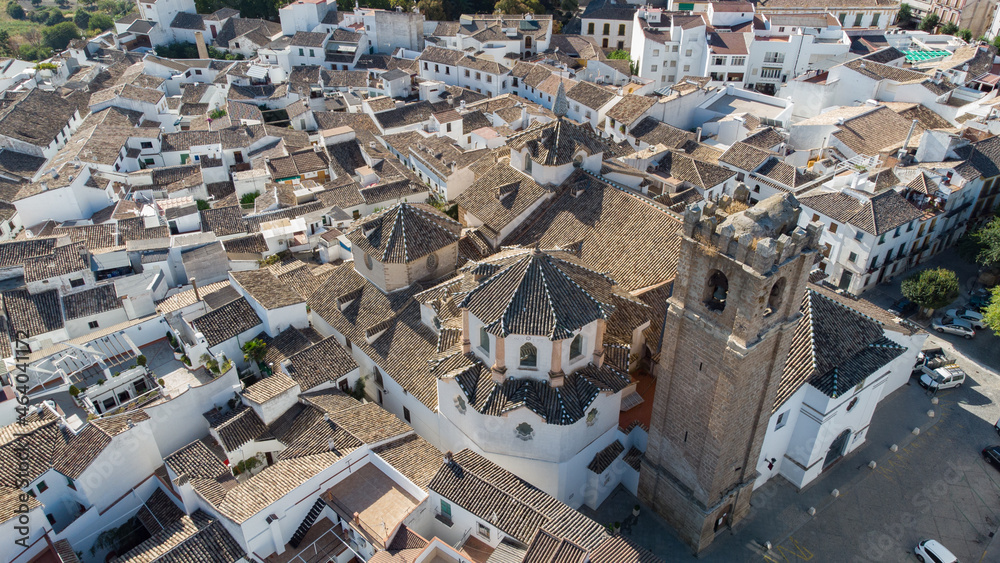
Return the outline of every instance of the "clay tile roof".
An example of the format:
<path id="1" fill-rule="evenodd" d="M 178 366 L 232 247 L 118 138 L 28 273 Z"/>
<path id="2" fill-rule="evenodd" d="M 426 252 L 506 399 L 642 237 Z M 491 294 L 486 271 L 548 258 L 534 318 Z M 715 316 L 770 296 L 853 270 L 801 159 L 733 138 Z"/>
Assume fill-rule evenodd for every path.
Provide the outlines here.
<path id="1" fill-rule="evenodd" d="M 771 150 L 778 145 L 785 142 L 785 137 L 772 127 L 766 127 L 745 138 L 742 142 L 763 150 Z"/>
<path id="2" fill-rule="evenodd" d="M 24 276 L 25 282 L 40 281 L 90 269 L 89 255 L 83 243 L 75 243 L 54 249 L 53 253 L 27 259 L 24 263 Z"/>
<path id="3" fill-rule="evenodd" d="M 596 453 L 594 457 L 588 466 L 590 471 L 599 475 L 608 469 L 611 465 L 625 450 L 623 444 L 618 440 L 616 440 Z"/>
<path id="4" fill-rule="evenodd" d="M 612 119 L 620 123 L 627 125 L 633 123 L 638 119 L 650 108 L 656 103 L 656 98 L 629 94 L 625 96 L 608 111 L 607 116 Z"/>
<path id="5" fill-rule="evenodd" d="M 682 181 L 688 182 L 704 190 L 710 189 L 721 184 L 737 174 L 736 172 L 714 164 L 697 160 L 679 152 L 671 151 L 664 156 L 658 168 L 664 171 L 672 177 Z"/>
<path id="6" fill-rule="evenodd" d="M 662 122 L 652 117 L 646 117 L 636 124 L 630 133 L 638 141 L 652 145 L 662 144 L 670 148 L 678 148 L 695 139 L 695 135 L 688 131 L 683 130 Z"/>
<path id="7" fill-rule="evenodd" d="M 234 271 L 230 274 L 235 282 L 245 290 L 249 296 L 269 310 L 290 306 L 305 302 L 301 297 L 278 279 L 270 270 L 263 269 L 238 272 Z"/>
<path id="8" fill-rule="evenodd" d="M 411 262 L 458 241 L 461 231 L 461 225 L 428 204 L 418 204 L 400 203 L 388 209 L 362 219 L 357 227 L 345 233 L 353 245 L 366 253 L 373 255 L 381 262 L 398 263 Z"/>
<path id="9" fill-rule="evenodd" d="M 302 351 L 292 355 L 288 358 L 290 363 L 287 369 L 288 374 L 305 392 L 325 382 L 335 381 L 358 367 L 349 352 L 339 345 L 333 337 L 330 337 Z"/>
<path id="10" fill-rule="evenodd" d="M 9 330 L 20 330 L 32 336 L 36 336 L 59 329 L 63 327 L 63 319 L 58 290 L 53 289 L 42 293 L 32 294 L 24 289 L 3 292 L 0 296 L 7 318 Z"/>
<path id="11" fill-rule="evenodd" d="M 629 4 L 623 1 L 611 0 L 596 0 L 588 4 L 584 12 L 580 17 L 584 19 L 614 20 L 631 21 L 638 7 L 637 5 Z"/>
<path id="12" fill-rule="evenodd" d="M 572 86 L 566 93 L 568 99 L 579 102 L 589 108 L 594 109 L 599 109 L 611 101 L 616 96 L 613 92 L 605 88 L 600 87 L 589 82 L 581 81 Z"/>
<path id="13" fill-rule="evenodd" d="M 391 466 L 398 470 L 412 482 L 422 489 L 426 489 L 428 484 L 434 476 L 441 464 L 441 452 L 428 442 L 414 433 L 405 436 L 389 443 L 373 448 L 373 452 Z"/>
<path id="14" fill-rule="evenodd" d="M 547 251 L 524 249 L 517 253 L 509 254 L 495 261 L 488 259 L 473 270 L 490 276 L 466 295 L 458 307 L 466 308 L 482 322 L 490 333 L 504 338 L 511 334 L 541 336 L 554 340 L 570 338 L 574 332 L 597 319 L 607 319 L 616 307 L 616 297 L 627 298 L 611 278 L 583 266 L 576 258 L 562 251 Z"/>
<path id="15" fill-rule="evenodd" d="M 70 320 L 104 313 L 122 308 L 122 302 L 115 290 L 114 284 L 105 284 L 92 289 L 82 291 L 67 295 L 63 299 L 63 304 L 66 320 Z"/>
<path id="16" fill-rule="evenodd" d="M 893 230 L 923 216 L 922 212 L 898 193 L 890 189 L 871 197 L 868 202 L 864 204 L 858 213 L 848 221 L 852 224 L 876 236 Z"/>
<path id="17" fill-rule="evenodd" d="M 803 297 L 802 308 L 803 316 L 799 322 L 793 337 L 792 347 L 783 373 L 775 408 L 779 407 L 803 382 L 807 382 L 832 398 L 851 391 L 857 384 L 904 352 L 905 348 L 886 338 L 881 323 L 810 288 Z"/>
<path id="18" fill-rule="evenodd" d="M 209 347 L 213 347 L 255 327 L 261 325 L 261 321 L 245 297 L 241 297 L 235 300 L 209 312 L 194 320 L 192 324 L 198 332 L 202 333 L 208 343 Z"/>
<path id="19" fill-rule="evenodd" d="M 426 61 L 432 63 L 436 63 L 452 65 L 457 65 L 460 60 L 466 55 L 461 51 L 433 46 L 427 46 L 418 58 L 419 61 Z"/>
<path id="20" fill-rule="evenodd" d="M 530 177 L 517 171 L 503 160 L 491 167 L 456 199 L 459 206 L 482 222 L 496 233 L 500 233 L 503 228 L 508 226 L 540 199 L 550 192 L 539 185 Z"/>
<path id="21" fill-rule="evenodd" d="M 589 559 L 591 563 L 617 563 L 621 562 L 638 563 L 663 563 L 662 559 L 637 544 L 632 540 L 623 536 L 607 537 L 599 546 L 590 552 Z M 630 452 L 639 450 L 632 448 Z"/>
<path id="22" fill-rule="evenodd" d="M 43 505 L 33 496 L 26 495 L 26 502 L 22 503 L 18 498 L 25 494 L 21 489 L 4 486 L 0 488 L 0 524 L 4 523 L 15 517 L 19 514 L 18 510 L 23 510 L 22 505 L 26 505 L 29 512 Z"/>

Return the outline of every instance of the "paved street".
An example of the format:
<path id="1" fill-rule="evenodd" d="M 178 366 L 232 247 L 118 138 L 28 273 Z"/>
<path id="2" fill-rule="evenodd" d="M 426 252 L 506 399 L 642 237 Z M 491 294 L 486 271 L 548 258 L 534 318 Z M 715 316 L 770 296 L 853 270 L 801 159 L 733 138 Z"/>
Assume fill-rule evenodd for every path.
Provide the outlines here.
<path id="1" fill-rule="evenodd" d="M 1000 338 L 985 329 L 972 341 L 933 332 L 925 347 L 943 347 L 970 374 L 965 386 L 938 393 L 938 404 L 913 380 L 881 403 L 874 416 L 866 443 L 800 492 L 780 478 L 773 479 L 754 494 L 752 514 L 731 533 L 721 535 L 698 560 L 723 562 L 742 561 L 787 562 L 801 561 L 876 562 L 917 561 L 912 551 L 918 540 L 936 538 L 966 562 L 1000 561 L 1000 539 L 993 539 L 1000 529 L 1000 471 L 984 463 L 980 453 L 985 446 L 1000 444 L 993 425 L 1000 416 Z M 696 560 L 661 519 L 644 506 L 637 523 L 622 532 L 668 561 Z M 637 500 L 620 488 L 596 512 L 583 510 L 600 522 L 624 521 Z M 943 265 L 960 273 L 964 289 L 956 304 L 968 301 L 968 287 L 976 269 L 948 256 L 928 263 L 927 267 Z M 886 307 L 898 298 L 900 277 L 890 286 L 882 286 L 864 297 Z M 766 540 L 773 544 L 769 552 L 761 547 Z M 878 464 L 874 471 L 867 466 L 873 459 Z M 830 494 L 835 488 L 841 493 L 836 499 Z M 807 514 L 810 507 L 816 508 L 815 517 Z"/>

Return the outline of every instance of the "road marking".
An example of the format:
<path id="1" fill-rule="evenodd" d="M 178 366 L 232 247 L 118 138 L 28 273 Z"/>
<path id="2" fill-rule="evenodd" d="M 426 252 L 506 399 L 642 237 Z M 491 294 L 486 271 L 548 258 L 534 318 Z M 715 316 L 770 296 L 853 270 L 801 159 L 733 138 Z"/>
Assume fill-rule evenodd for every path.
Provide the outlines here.
<path id="1" fill-rule="evenodd" d="M 794 551 L 785 547 L 782 543 L 774 547 L 774 551 L 763 555 L 764 560 L 773 563 L 789 562 L 797 560 L 808 561 L 814 557 L 813 553 L 804 547 L 796 540 L 790 536 L 787 541 L 794 546 Z M 791 559 L 787 556 L 792 555 Z M 781 559 L 774 558 L 779 556 Z"/>

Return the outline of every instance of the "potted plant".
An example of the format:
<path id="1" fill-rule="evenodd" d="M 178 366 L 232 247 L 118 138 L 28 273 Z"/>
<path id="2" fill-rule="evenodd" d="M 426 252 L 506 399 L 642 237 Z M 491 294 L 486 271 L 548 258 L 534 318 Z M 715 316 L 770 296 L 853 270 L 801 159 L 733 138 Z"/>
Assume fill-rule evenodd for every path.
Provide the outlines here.
<path id="1" fill-rule="evenodd" d="M 618 535 L 620 532 L 621 527 L 621 523 L 617 521 L 615 521 L 613 527 L 614 525 L 614 530 L 613 535 Z"/>
<path id="2" fill-rule="evenodd" d="M 161 388 L 165 386 L 165 382 L 163 378 L 159 378 L 158 380 L 157 378 L 157 382 Z"/>
<path id="3" fill-rule="evenodd" d="M 145 367 L 147 364 L 147 359 L 145 355 L 141 354 L 136 358 L 136 362 L 137 366 Z"/>
<path id="4" fill-rule="evenodd" d="M 638 517 L 640 512 L 640 506 L 639 504 L 635 504 L 632 512 L 633 516 Z"/>
<path id="5" fill-rule="evenodd" d="M 191 362 L 190 358 L 185 354 L 183 355 L 182 355 L 180 359 L 185 365 L 189 367 L 192 365 Z"/>

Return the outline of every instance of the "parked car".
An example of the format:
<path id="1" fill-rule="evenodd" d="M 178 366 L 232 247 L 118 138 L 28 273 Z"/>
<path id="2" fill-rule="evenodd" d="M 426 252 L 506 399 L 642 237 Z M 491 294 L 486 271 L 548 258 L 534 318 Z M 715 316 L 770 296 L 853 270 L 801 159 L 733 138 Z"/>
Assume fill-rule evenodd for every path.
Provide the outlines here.
<path id="1" fill-rule="evenodd" d="M 946 333 L 958 335 L 971 340 L 975 335 L 975 331 L 970 323 L 967 321 L 946 315 L 938 319 L 932 320 L 931 327 L 939 333 Z"/>
<path id="2" fill-rule="evenodd" d="M 1000 469 L 1000 445 L 993 445 L 995 446 L 990 446 L 982 450 L 982 454 L 986 462 L 996 468 Z"/>
<path id="3" fill-rule="evenodd" d="M 989 289 L 982 288 L 973 291 L 970 299 L 969 306 L 978 311 L 982 311 L 990 304 L 992 295 Z"/>
<path id="4" fill-rule="evenodd" d="M 930 539 L 919 542 L 914 550 L 919 561 L 927 563 L 958 563 L 958 558 L 938 541 Z"/>
<path id="5" fill-rule="evenodd" d="M 964 382 L 966 378 L 966 373 L 956 364 L 952 364 L 934 369 L 925 366 L 921 368 L 923 372 L 919 380 L 920 385 L 925 388 L 931 390 L 941 390 L 956 387 L 960 387 Z"/>
<path id="6" fill-rule="evenodd" d="M 912 315 L 918 311 L 919 307 L 917 304 L 905 298 L 902 298 L 891 306 L 888 310 L 891 313 L 901 318 L 906 318 Z"/>
<path id="7" fill-rule="evenodd" d="M 946 311 L 945 315 L 969 322 L 974 329 L 983 329 L 987 328 L 983 315 L 969 308 L 962 308 L 958 309 L 950 309 Z"/>

